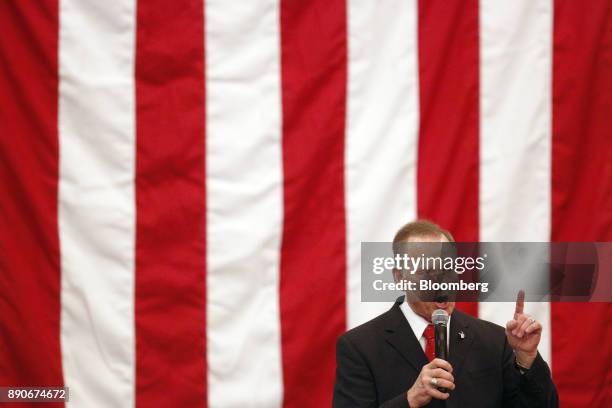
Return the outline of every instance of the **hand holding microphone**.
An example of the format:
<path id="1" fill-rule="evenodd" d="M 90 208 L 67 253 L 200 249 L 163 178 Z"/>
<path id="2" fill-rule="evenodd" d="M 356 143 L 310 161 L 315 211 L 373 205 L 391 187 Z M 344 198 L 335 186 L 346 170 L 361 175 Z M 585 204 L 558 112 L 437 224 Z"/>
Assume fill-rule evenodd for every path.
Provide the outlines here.
<path id="1" fill-rule="evenodd" d="M 455 389 L 454 378 L 452 374 L 453 369 L 448 361 L 447 328 L 449 317 L 447 312 L 441 309 L 436 309 L 432 315 L 432 322 L 434 326 L 435 340 L 435 354 L 436 358 L 423 367 L 417 379 L 414 384 L 407 393 L 407 397 L 410 407 L 420 407 L 429 403 L 432 398 L 444 400 L 448 399 L 450 395 L 448 392 Z"/>
<path id="2" fill-rule="evenodd" d="M 448 392 L 443 392 L 436 387 L 439 386 L 447 390 L 452 390 L 455 388 L 452 366 L 447 361 L 436 358 L 423 367 L 417 379 L 412 387 L 408 390 L 407 395 L 408 403 L 411 408 L 424 406 L 430 402 L 432 398 L 446 400 L 450 396 Z"/>

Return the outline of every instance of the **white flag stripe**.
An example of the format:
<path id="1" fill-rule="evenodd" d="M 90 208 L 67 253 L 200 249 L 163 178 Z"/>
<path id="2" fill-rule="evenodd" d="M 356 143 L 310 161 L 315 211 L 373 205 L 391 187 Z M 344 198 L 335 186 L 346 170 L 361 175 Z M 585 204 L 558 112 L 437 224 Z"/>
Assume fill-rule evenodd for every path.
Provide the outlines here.
<path id="1" fill-rule="evenodd" d="M 206 2 L 207 144 L 207 296 L 208 400 L 211 407 L 244 407 L 247 395 L 250 407 L 279 407 L 282 403 L 282 379 L 279 304 L 279 263 L 283 210 L 282 177 L 279 5 L 276 0 L 260 0 L 237 3 L 218 0 Z"/>
<path id="2" fill-rule="evenodd" d="M 60 79 L 59 92 L 59 138 L 60 154 L 59 207 L 59 229 L 61 248 L 61 343 L 65 383 L 71 390 L 70 407 L 109 407 L 134 406 L 134 255 L 135 221 L 134 183 L 135 141 L 134 82 L 135 0 L 118 0 L 110 7 L 102 3 L 62 0 L 60 4 L 59 64 Z"/>
<path id="3" fill-rule="evenodd" d="M 510 2 L 502 0 L 480 0 L 481 77 L 480 142 L 480 241 L 550 241 L 551 142 L 551 66 L 552 44 L 552 0 L 518 0 Z M 529 303 L 524 309 L 544 325 L 544 329 L 539 351 L 550 364 L 550 304 Z M 503 325 L 512 317 L 515 303 L 480 303 L 479 308 L 480 317 Z"/>
<path id="4" fill-rule="evenodd" d="M 417 0 L 398 0 L 383 2 L 373 2 L 366 0 L 348 0 L 348 79 L 346 149 L 345 156 L 347 243 L 347 326 L 353 327 L 374 317 L 389 307 L 387 303 L 361 303 L 360 253 L 362 241 L 390 241 L 400 225 L 416 218 L 416 165 L 419 107 L 418 103 L 417 26 Z"/>

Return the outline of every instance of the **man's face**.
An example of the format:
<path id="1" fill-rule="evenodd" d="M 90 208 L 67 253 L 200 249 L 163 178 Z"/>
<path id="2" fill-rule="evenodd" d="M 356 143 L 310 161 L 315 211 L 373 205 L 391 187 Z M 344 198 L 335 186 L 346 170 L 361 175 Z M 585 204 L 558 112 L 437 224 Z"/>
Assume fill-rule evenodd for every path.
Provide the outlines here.
<path id="1" fill-rule="evenodd" d="M 406 299 L 415 313 L 430 321 L 432 313 L 437 309 L 444 309 L 450 316 L 455 306 L 455 302 L 448 299 L 448 296 L 442 293 L 424 293 L 417 290 L 412 291 L 406 291 Z M 429 242 L 433 243 L 440 242 L 438 243 L 450 242 L 443 234 L 437 235 L 417 236 L 409 238 L 406 242 L 410 243 Z M 403 275 L 405 279 L 416 281 L 418 287 L 418 280 L 428 277 L 424 271 L 419 271 L 413 275 Z M 432 301 L 422 301 L 423 298 L 428 299 L 433 297 Z M 396 281 L 401 277 L 396 274 Z M 419 256 L 415 254 L 411 256 Z"/>

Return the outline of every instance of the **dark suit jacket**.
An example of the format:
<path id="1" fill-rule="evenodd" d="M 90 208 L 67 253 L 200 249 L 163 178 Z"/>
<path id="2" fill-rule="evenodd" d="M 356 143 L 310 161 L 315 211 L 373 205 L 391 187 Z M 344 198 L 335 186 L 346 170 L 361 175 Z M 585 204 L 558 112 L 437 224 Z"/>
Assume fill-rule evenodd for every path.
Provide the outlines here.
<path id="1" fill-rule="evenodd" d="M 449 338 L 449 361 L 453 367 L 456 388 L 450 394 L 450 398 L 446 402 L 434 399 L 426 406 L 455 408 L 462 407 L 476 408 L 483 407 L 558 407 L 558 399 L 548 366 L 539 354 L 530 370 L 522 375 L 516 367 L 514 354 L 507 341 L 504 328 L 489 322 L 481 320 L 456 310 L 452 314 Z M 428 361 L 408 322 L 399 307 L 403 300 L 401 296 L 390 310 L 370 321 L 343 334 L 337 341 L 337 365 L 333 401 L 333 408 L 377 407 L 408 407 L 406 392 L 414 383 L 423 367 Z M 464 332 L 464 338 L 460 339 L 459 332 Z"/>

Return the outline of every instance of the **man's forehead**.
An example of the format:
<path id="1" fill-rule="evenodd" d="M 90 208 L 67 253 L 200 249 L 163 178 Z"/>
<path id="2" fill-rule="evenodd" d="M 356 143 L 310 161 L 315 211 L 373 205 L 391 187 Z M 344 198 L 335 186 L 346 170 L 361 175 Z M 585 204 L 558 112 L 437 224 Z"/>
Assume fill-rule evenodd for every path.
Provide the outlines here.
<path id="1" fill-rule="evenodd" d="M 449 242 L 449 241 L 445 235 L 440 233 L 440 234 L 415 235 L 410 237 L 409 238 L 401 242 L 415 243 L 413 242 Z"/>
<path id="2" fill-rule="evenodd" d="M 427 257 L 438 257 L 443 258 L 447 256 L 451 256 L 454 252 L 451 246 L 452 244 L 443 234 L 437 235 L 432 234 L 428 235 L 415 236 L 405 240 L 394 246 L 394 254 L 405 255 L 415 258 L 424 256 Z"/>

